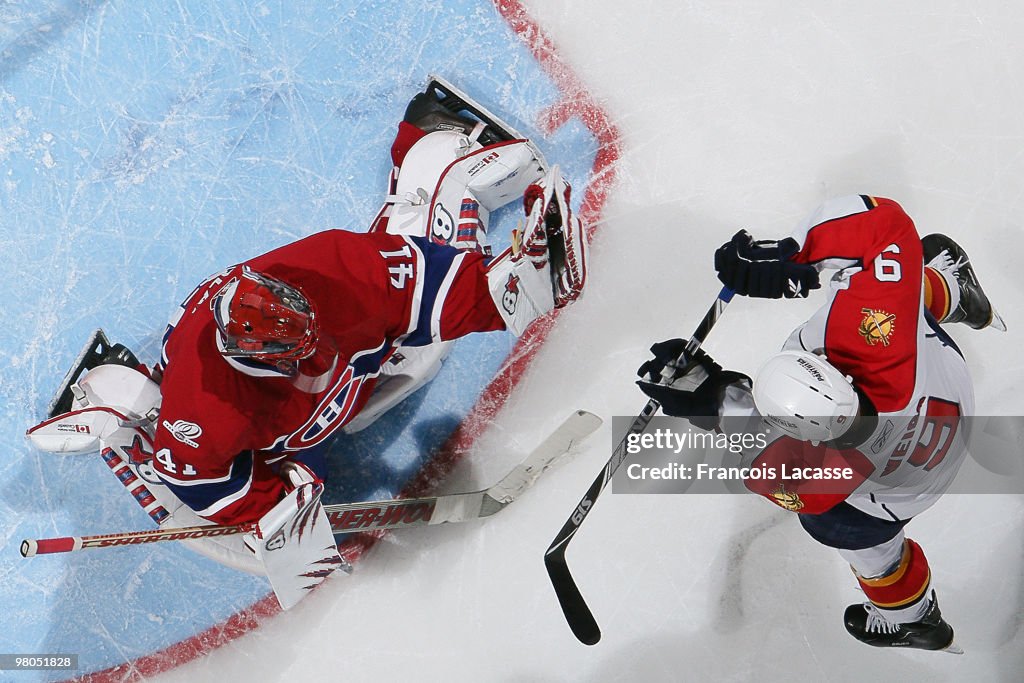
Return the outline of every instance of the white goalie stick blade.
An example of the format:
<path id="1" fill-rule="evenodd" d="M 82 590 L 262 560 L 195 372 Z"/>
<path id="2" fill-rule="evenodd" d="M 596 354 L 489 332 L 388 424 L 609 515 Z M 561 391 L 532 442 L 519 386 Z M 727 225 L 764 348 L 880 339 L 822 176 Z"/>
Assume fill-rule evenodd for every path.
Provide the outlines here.
<path id="1" fill-rule="evenodd" d="M 282 609 L 287 610 L 296 604 L 335 570 L 348 566 L 340 555 L 320 499 L 323 492 L 323 484 L 305 483 L 294 489 L 258 522 L 254 534 L 246 541 L 255 540 L 255 554 L 262 563 Z"/>
<path id="2" fill-rule="evenodd" d="M 579 409 L 571 415 L 518 465 L 495 484 L 484 490 L 431 497 L 399 499 L 389 501 L 328 505 L 325 510 L 334 532 L 338 534 L 460 522 L 491 516 L 503 509 L 534 484 L 544 471 L 598 428 L 602 422 L 600 417 Z"/>

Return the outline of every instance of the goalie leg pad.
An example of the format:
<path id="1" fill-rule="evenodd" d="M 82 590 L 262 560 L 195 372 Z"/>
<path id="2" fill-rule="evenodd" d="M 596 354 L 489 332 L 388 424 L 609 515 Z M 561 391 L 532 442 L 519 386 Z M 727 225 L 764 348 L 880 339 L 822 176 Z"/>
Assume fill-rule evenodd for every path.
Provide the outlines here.
<path id="1" fill-rule="evenodd" d="M 520 197 L 528 185 L 540 181 L 544 173 L 543 164 L 532 145 L 522 140 L 505 142 L 485 148 L 459 132 L 440 130 L 428 134 L 419 139 L 405 156 L 402 166 L 397 169 L 393 193 L 387 197 L 388 213 L 387 232 L 430 237 L 433 241 L 467 250 L 477 250 L 485 243 L 490 212 Z"/>
<path id="2" fill-rule="evenodd" d="M 462 249 L 479 249 L 486 246 L 486 236 L 490 212 L 520 197 L 527 186 L 541 177 L 543 170 L 530 147 L 522 141 L 514 141 L 472 151 L 448 166 L 440 176 L 432 199 L 430 211 L 430 236 L 432 240 Z"/>
<path id="3" fill-rule="evenodd" d="M 109 443 L 119 438 L 127 439 L 130 444 L 139 428 L 151 433 L 155 428 L 161 397 L 158 385 L 141 372 L 123 365 L 108 365 L 88 368 L 75 383 L 69 384 L 67 392 L 71 399 L 68 411 L 50 418 L 30 428 L 26 434 L 34 446 L 48 452 L 69 454 L 94 452 L 101 448 L 101 441 Z"/>
<path id="4" fill-rule="evenodd" d="M 444 179 L 463 184 L 488 211 L 492 211 L 522 196 L 528 186 L 539 181 L 544 177 L 546 170 L 534 147 L 527 140 L 516 140 L 487 147 L 472 154 L 461 160 L 448 171 Z"/>
<path id="5" fill-rule="evenodd" d="M 470 143 L 467 137 L 454 131 L 436 131 L 424 136 L 417 141 L 405 156 L 402 165 L 393 171 L 393 193 L 385 200 L 391 207 L 387 228 L 388 233 L 415 236 L 431 236 L 431 194 L 442 181 L 442 175 L 452 163 L 473 149 L 480 149 L 479 145 Z"/>

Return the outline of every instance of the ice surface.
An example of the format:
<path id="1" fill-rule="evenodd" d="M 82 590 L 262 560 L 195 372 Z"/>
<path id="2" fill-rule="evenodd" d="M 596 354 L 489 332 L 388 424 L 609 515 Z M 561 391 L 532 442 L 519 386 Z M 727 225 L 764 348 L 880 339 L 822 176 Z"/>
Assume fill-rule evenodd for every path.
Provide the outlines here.
<path id="1" fill-rule="evenodd" d="M 616 125 L 622 140 L 614 185 L 594 247 L 588 296 L 565 314 L 512 398 L 444 488 L 451 491 L 490 484 L 575 407 L 605 415 L 631 415 L 644 404 L 630 379 L 651 341 L 688 335 L 718 290 L 708 261 L 711 250 L 741 226 L 763 236 L 783 235 L 824 197 L 857 192 L 896 198 L 925 232 L 944 231 L 964 244 L 1010 332 L 952 330 L 975 375 L 979 414 L 1024 415 L 1022 235 L 1024 156 L 1024 54 L 1018 48 L 1024 10 L 1004 2 L 863 2 L 851 4 L 772 0 L 760 3 L 534 0 L 523 3 Z M 942 607 L 967 655 L 880 651 L 853 642 L 841 626 L 842 609 L 862 597 L 841 558 L 807 538 L 790 515 L 752 497 L 604 496 L 568 551 L 569 563 L 603 630 L 603 640 L 592 649 L 578 644 L 565 625 L 543 569 L 541 554 L 608 456 L 611 439 L 607 425 L 575 459 L 548 474 L 518 503 L 486 522 L 395 533 L 360 562 L 353 577 L 327 581 L 312 599 L 210 655 L 157 678 L 161 681 L 275 680 L 630 680 L 1017 681 L 1024 678 L 1024 501 L 1012 496 L 949 496 L 907 528 L 928 554 Z M 146 69 L 176 69 L 177 94 L 143 92 L 109 130 L 83 125 L 84 142 L 26 122 L 38 114 L 4 102 L 0 135 L 0 165 L 15 148 L 36 161 L 35 169 L 2 171 L 4 211 L 0 259 L 18 296 L 71 298 L 59 314 L 42 305 L 5 322 L 19 344 L 3 350 L 5 420 L 21 420 L 20 402 L 39 404 L 69 335 L 79 339 L 111 305 L 127 305 L 133 287 L 112 267 L 110 293 L 97 301 L 73 299 L 90 258 L 115 265 L 124 245 L 153 238 L 121 216 L 125 192 L 140 213 L 145 193 L 131 183 L 166 166 L 188 165 L 162 205 L 182 196 L 173 228 L 218 239 L 219 208 L 249 202 L 265 229 L 289 239 L 291 203 L 246 194 L 247 181 L 213 165 L 203 150 L 272 131 L 265 110 L 248 101 L 210 137 L 188 137 L 207 112 L 174 104 L 237 74 L 250 56 L 235 44 L 211 41 L 199 27 L 187 36 L 138 35 L 140 48 L 159 39 L 181 42 L 178 59 Z M 285 188 L 303 188 L 311 227 L 337 211 L 371 212 L 379 188 L 350 185 L 362 159 L 324 180 L 291 155 L 317 154 L 299 130 L 282 132 L 275 159 L 239 166 L 247 173 L 281 173 Z M 11 79 L 35 77 L 39 92 L 64 91 L 65 70 L 30 71 L 70 12 L 94 27 L 117 19 L 116 5 L 53 2 L 48 12 L 18 8 L 18 20 L 4 25 L 3 97 Z M 817 302 L 753 302 L 736 300 L 706 345 L 722 364 L 749 372 Z M 417 59 L 428 59 L 434 44 L 401 13 L 359 26 L 379 33 L 382 45 L 354 81 L 385 67 L 418 79 Z M 121 140 L 122 153 L 104 155 L 93 178 L 68 177 L 51 213 L 28 223 L 16 211 L 26 194 L 53 191 L 38 179 L 70 155 L 90 156 L 108 139 Z M 98 251 L 91 257 L 84 242 L 59 244 L 29 227 L 64 220 L 82 182 L 111 188 L 87 229 Z M 159 313 L 180 296 L 180 285 L 211 270 L 185 239 L 151 274 L 169 285 Z M 287 106 L 309 109 L 310 132 L 327 121 L 327 103 L 295 97 L 289 76 L 250 68 L 241 71 Z M 59 508 L 74 484 L 46 486 L 43 497 L 7 493 L 1 502 L 4 516 Z M 49 104 L 95 111 L 110 88 L 128 87 L 100 72 L 102 83 L 78 90 L 78 102 Z M 92 63 L 108 46 L 96 43 L 97 29 L 61 51 L 63 62 Z M 202 50 L 224 50 L 224 72 L 197 71 Z M 526 102 L 538 85 L 518 72 L 507 91 Z M 141 336 L 149 329 L 149 312 L 126 318 L 124 331 Z M 249 8 L 253 17 L 283 5 L 263 2 Z M 45 20 L 55 25 L 45 36 L 25 33 Z M 380 136 L 384 133 L 350 127 L 338 134 Z M 70 525 L 67 515 L 54 514 L 51 531 Z M 29 387 L 8 379 L 29 367 Z M 41 460 L 3 467 L 42 470 Z M 273 35 L 302 44 L 305 32 Z M 146 142 L 154 129 L 175 133 Z M 69 472 L 45 471 L 46 483 Z M 347 114 L 356 101 L 333 103 Z M 461 25 L 471 43 L 477 26 Z"/>
<path id="2" fill-rule="evenodd" d="M 577 121 L 544 135 L 535 124 L 540 110 L 555 103 L 558 92 L 492 5 L 478 0 L 426 3 L 407 2 L 180 2 L 146 7 L 124 2 L 5 3 L 0 9 L 0 197 L 3 201 L 0 260 L 7 293 L 0 343 L 0 394 L 4 398 L 0 464 L 8 484 L 0 494 L 0 534 L 8 551 L 0 557 L 0 608 L 12 625 L 0 635 L 0 652 L 78 652 L 83 673 L 126 663 L 213 628 L 214 639 L 226 620 L 266 595 L 269 584 L 210 563 L 177 545 L 21 559 L 16 552 L 21 539 L 149 528 L 151 523 L 96 456 L 64 458 L 32 451 L 23 431 L 41 418 L 51 394 L 90 331 L 102 325 L 113 340 L 129 344 L 146 363 L 155 360 L 160 335 L 172 310 L 201 279 L 225 266 L 317 230 L 332 227 L 367 228 L 386 190 L 391 138 L 407 102 L 434 71 L 455 81 L 566 161 L 562 167 L 575 184 L 584 187 L 597 143 Z M 501 365 L 513 339 L 501 333 L 461 340 L 435 383 L 365 432 L 338 440 L 327 500 L 362 500 L 395 495 L 472 406 L 480 389 Z M 507 240 L 518 206 L 496 213 L 491 224 L 499 251 Z M 61 673 L 26 673 L 24 680 L 53 679 Z M 520 75 L 527 81 L 521 89 L 507 87 Z"/>
<path id="3" fill-rule="evenodd" d="M 583 301 L 564 315 L 533 368 L 453 487 L 493 477 L 509 440 L 536 441 L 564 410 L 581 406 L 605 416 L 634 414 L 644 403 L 630 379 L 651 341 L 689 334 L 718 289 L 708 259 L 711 250 L 741 226 L 763 236 L 783 235 L 824 197 L 857 192 L 892 197 L 902 202 L 923 232 L 944 231 L 966 244 L 987 290 L 1008 322 L 1010 332 L 952 330 L 975 374 L 979 413 L 1020 415 L 1023 408 L 1021 233 L 1024 56 L 1015 46 L 1024 23 L 1020 8 L 996 2 L 962 4 L 766 2 L 759 3 L 533 0 L 527 7 L 612 118 L 623 138 L 616 183 L 593 251 L 591 288 Z M 331 582 L 319 597 L 261 631 L 160 680 L 177 681 L 218 672 L 241 676 L 259 670 L 296 680 L 342 675 L 433 680 L 628 680 L 1017 681 L 1023 679 L 1024 505 L 1019 497 L 961 496 L 945 498 L 908 528 L 930 557 L 939 600 L 967 655 L 879 651 L 854 643 L 840 624 L 844 606 L 862 599 L 848 568 L 835 553 L 812 542 L 789 515 L 751 497 L 621 496 L 603 497 L 568 551 L 569 563 L 605 634 L 597 647 L 581 646 L 565 626 L 540 560 L 543 551 L 607 457 L 611 439 L 606 427 L 584 453 L 540 482 L 519 504 L 475 529 L 447 527 L 397 535 L 365 560 L 350 583 Z M 748 371 L 815 307 L 815 302 L 753 302 L 736 300 L 706 347 L 728 366 Z M 287 654 L 270 653 L 267 643 L 286 643 Z"/>

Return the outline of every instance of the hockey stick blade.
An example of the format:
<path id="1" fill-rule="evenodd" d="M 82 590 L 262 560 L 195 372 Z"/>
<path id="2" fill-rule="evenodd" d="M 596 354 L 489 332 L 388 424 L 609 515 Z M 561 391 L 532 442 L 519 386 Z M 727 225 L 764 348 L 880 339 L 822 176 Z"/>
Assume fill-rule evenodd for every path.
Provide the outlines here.
<path id="1" fill-rule="evenodd" d="M 629 434 L 642 433 L 658 411 L 659 404 L 651 399 L 634 420 L 627 435 L 622 439 L 602 472 L 595 480 L 555 538 L 545 554 L 545 566 L 568 625 L 579 641 L 587 645 L 593 645 L 600 641 L 601 631 L 569 569 L 565 555 L 566 548 L 592 509 L 597 499 L 627 455 L 626 445 Z"/>
<path id="2" fill-rule="evenodd" d="M 598 428 L 602 422 L 598 416 L 579 409 L 571 415 L 518 465 L 495 484 L 484 490 L 422 498 L 398 499 L 325 505 L 324 509 L 335 535 L 365 531 L 375 531 L 436 524 L 465 522 L 493 515 L 502 510 L 533 484 L 549 466 Z M 247 525 L 212 525 L 177 528 L 164 528 L 90 536 L 23 540 L 20 549 L 23 557 L 76 551 L 86 549 L 145 544 L 152 542 L 186 540 L 237 534 L 249 530 Z"/>
<path id="3" fill-rule="evenodd" d="M 401 499 L 366 503 L 327 505 L 325 509 L 335 534 L 382 530 L 467 521 L 490 516 L 502 510 L 533 484 L 549 466 L 599 427 L 602 421 L 598 416 L 583 410 L 578 410 L 571 415 L 518 465 L 495 484 L 484 490 L 430 497 Z"/>
<path id="4" fill-rule="evenodd" d="M 549 577 L 558 597 L 562 611 L 569 626 L 576 638 L 585 645 L 594 645 L 600 641 L 601 635 L 600 628 L 574 580 L 565 559 L 564 549 L 545 556 L 545 564 Z"/>
<path id="5" fill-rule="evenodd" d="M 544 557 L 545 567 L 568 625 L 578 640 L 587 645 L 593 645 L 600 641 L 601 632 L 596 620 L 581 593 L 569 569 L 565 555 L 565 551 L 569 542 L 578 530 L 604 485 L 603 475 L 596 480 L 578 505 L 572 516 L 568 519 Z"/>
<path id="6" fill-rule="evenodd" d="M 567 547 L 594 506 L 598 498 L 627 455 L 626 445 L 631 434 L 643 433 L 661 406 L 651 398 L 633 421 L 627 433 L 618 444 L 603 470 L 594 481 L 572 514 L 555 537 L 546 552 L 544 559 L 548 575 L 568 625 L 579 641 L 587 645 L 594 645 L 601 640 L 601 631 L 593 614 L 582 595 L 570 571 L 565 555 Z M 735 293 L 723 287 L 685 347 L 684 355 L 696 351 L 705 340 Z"/>

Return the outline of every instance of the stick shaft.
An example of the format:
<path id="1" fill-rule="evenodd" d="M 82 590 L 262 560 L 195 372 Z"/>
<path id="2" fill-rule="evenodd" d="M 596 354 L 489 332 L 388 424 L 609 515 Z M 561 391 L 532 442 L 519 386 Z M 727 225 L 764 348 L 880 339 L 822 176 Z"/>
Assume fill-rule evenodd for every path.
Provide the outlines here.
<path id="1" fill-rule="evenodd" d="M 478 491 L 437 496 L 336 504 L 323 506 L 334 534 L 383 530 L 470 520 L 488 516 L 499 511 L 532 484 L 544 469 L 578 442 L 597 429 L 601 422 L 598 417 L 585 411 L 576 411 L 566 420 L 520 464 L 490 488 Z M 99 535 L 24 540 L 21 545 L 22 557 L 77 551 L 87 549 L 195 539 L 238 534 L 249 530 L 250 525 L 220 525 L 159 529 Z"/>
<path id="2" fill-rule="evenodd" d="M 568 624 L 578 639 L 585 644 L 592 645 L 598 642 L 601 636 L 600 628 L 572 576 L 565 558 L 566 548 L 596 503 L 598 498 L 627 455 L 627 443 L 630 435 L 644 432 L 661 406 L 655 399 L 650 399 L 631 424 L 627 433 L 619 443 L 605 467 L 591 485 L 571 515 L 555 537 L 545 554 L 545 564 L 551 581 Z M 727 288 L 723 288 L 687 343 L 684 354 L 691 354 L 699 348 L 721 316 L 734 293 Z"/>

